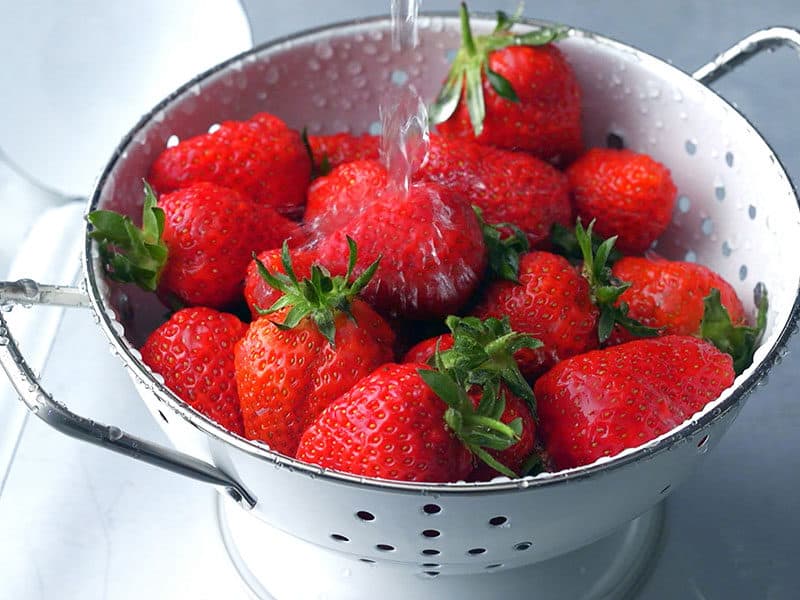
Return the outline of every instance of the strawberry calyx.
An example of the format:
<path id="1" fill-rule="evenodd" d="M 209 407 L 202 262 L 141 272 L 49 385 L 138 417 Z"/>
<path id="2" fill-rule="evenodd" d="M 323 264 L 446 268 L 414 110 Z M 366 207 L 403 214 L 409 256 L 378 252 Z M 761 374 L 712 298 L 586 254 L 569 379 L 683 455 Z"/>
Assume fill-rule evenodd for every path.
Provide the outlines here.
<path id="1" fill-rule="evenodd" d="M 310 277 L 299 280 L 293 268 L 287 242 L 282 244 L 281 259 L 285 273 L 271 273 L 257 256 L 253 254 L 259 274 L 266 283 L 284 294 L 271 307 L 264 309 L 257 306 L 255 308 L 260 315 L 268 315 L 287 307 L 291 307 L 282 323 L 272 322 L 281 329 L 291 329 L 307 317 L 311 318 L 324 337 L 335 347 L 335 317 L 338 312 L 344 313 L 355 324 L 355 319 L 351 311 L 351 301 L 369 282 L 375 274 L 381 259 L 381 255 L 355 279 L 351 281 L 357 258 L 357 249 L 355 241 L 347 236 L 349 251 L 348 266 L 345 276 L 333 276 L 324 266 L 317 264 L 312 265 Z"/>
<path id="2" fill-rule="evenodd" d="M 647 326 L 628 315 L 629 308 L 626 302 L 618 302 L 620 296 L 630 287 L 632 283 L 621 281 L 613 275 L 608 262 L 617 236 L 613 236 L 601 242 L 595 249 L 592 243 L 593 220 L 585 230 L 579 218 L 575 228 L 575 236 L 583 258 L 582 274 L 589 284 L 592 301 L 598 307 L 600 314 L 598 321 L 598 336 L 600 343 L 604 343 L 610 336 L 615 325 L 620 325 L 636 337 L 653 337 L 659 335 L 660 329 Z"/>
<path id="3" fill-rule="evenodd" d="M 481 400 L 475 409 L 462 381 L 458 381 L 452 372 L 444 370 L 419 369 L 418 373 L 434 393 L 448 405 L 444 417 L 447 425 L 474 455 L 498 472 L 511 478 L 516 478 L 517 474 L 488 453 L 486 449 L 502 451 L 518 442 L 522 433 L 522 419 L 518 417 L 506 425 L 500 420 L 505 408 L 505 398 L 497 383 L 483 385 Z"/>
<path id="4" fill-rule="evenodd" d="M 488 224 L 483 218 L 482 212 L 477 206 L 472 205 L 482 230 L 484 240 L 488 253 L 488 266 L 490 278 L 498 280 L 508 280 L 518 283 L 520 256 L 529 250 L 530 246 L 527 237 L 521 229 L 512 223 L 504 223 Z"/>
<path id="5" fill-rule="evenodd" d="M 714 344 L 721 351 L 732 355 L 735 374 L 739 375 L 752 364 L 754 352 L 760 342 L 766 327 L 768 304 L 768 294 L 763 284 L 759 284 L 755 291 L 755 302 L 757 309 L 756 323 L 755 327 L 734 325 L 726 308 L 722 305 L 720 292 L 717 288 L 713 288 L 708 296 L 704 298 L 704 313 L 700 328 L 700 337 Z"/>
<path id="6" fill-rule="evenodd" d="M 483 320 L 473 317 L 459 317 L 450 315 L 445 322 L 452 333 L 453 346 L 447 350 L 434 354 L 434 360 L 439 369 L 450 373 L 468 389 L 473 385 L 486 386 L 497 386 L 501 383 L 505 384 L 511 392 L 525 400 L 535 418 L 535 401 L 533 391 L 519 370 L 514 354 L 522 348 L 536 349 L 542 346 L 541 342 L 527 334 L 512 331 L 507 315 L 503 319 L 489 318 Z"/>
<path id="7" fill-rule="evenodd" d="M 313 180 L 329 174 L 332 169 L 327 153 L 323 153 L 318 162 L 316 159 L 308 137 L 307 127 L 304 127 L 301 133 L 301 140 L 309 158 L 312 166 L 311 179 Z"/>
<path id="8" fill-rule="evenodd" d="M 497 24 L 492 34 L 481 36 L 473 36 L 466 4 L 461 2 L 460 13 L 462 43 L 444 85 L 430 109 L 430 118 L 433 123 L 441 123 L 450 118 L 455 111 L 462 95 L 462 89 L 466 86 L 466 100 L 468 111 L 475 135 L 479 136 L 483 130 L 486 109 L 481 78 L 485 75 L 490 85 L 499 96 L 513 102 L 520 102 L 510 82 L 504 77 L 489 67 L 489 53 L 513 45 L 537 46 L 544 45 L 565 37 L 566 28 L 560 27 L 539 29 L 523 34 L 513 34 L 510 29 L 519 21 L 519 15 L 510 16 L 499 10 L 497 14 Z"/>
<path id="9" fill-rule="evenodd" d="M 550 243 L 552 244 L 554 253 L 564 257 L 573 264 L 582 264 L 584 260 L 584 256 L 576 235 L 575 230 L 566 227 L 559 223 L 554 223 L 550 232 Z M 606 260 L 606 264 L 610 267 L 624 256 L 616 247 L 612 247 Z M 593 232 L 589 234 L 591 242 L 592 253 L 596 254 L 600 246 L 605 240 Z"/>
<path id="10" fill-rule="evenodd" d="M 130 217 L 108 210 L 97 210 L 87 214 L 87 220 L 94 228 L 88 235 L 98 242 L 100 258 L 105 271 L 109 278 L 124 283 L 134 283 L 146 291 L 155 291 L 168 257 L 168 248 L 162 239 L 165 223 L 165 212 L 157 206 L 157 198 L 151 186 L 145 180 L 144 185 L 145 198 L 143 205 L 141 228 L 136 227 Z"/>

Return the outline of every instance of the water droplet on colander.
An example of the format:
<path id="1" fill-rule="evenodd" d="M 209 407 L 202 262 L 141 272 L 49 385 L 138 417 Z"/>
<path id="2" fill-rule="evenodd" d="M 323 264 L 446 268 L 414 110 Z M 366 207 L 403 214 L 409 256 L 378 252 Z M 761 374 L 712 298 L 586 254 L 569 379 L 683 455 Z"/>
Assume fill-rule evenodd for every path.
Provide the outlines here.
<path id="1" fill-rule="evenodd" d="M 2 303 L 4 304 L 0 305 L 0 310 L 7 313 L 9 312 L 13 309 L 13 305 L 9 303 Z"/>
<path id="2" fill-rule="evenodd" d="M 351 569 L 347 568 L 346 568 L 342 570 L 342 577 L 349 577 L 353 574 L 352 573 Z"/>
<path id="3" fill-rule="evenodd" d="M 363 68 L 362 64 L 357 61 L 352 61 L 347 64 L 346 69 L 348 73 L 352 75 L 356 75 L 362 72 Z"/>
<path id="4" fill-rule="evenodd" d="M 353 104 L 351 100 L 346 97 L 342 97 L 339 104 L 342 109 L 348 111 L 352 109 L 353 108 Z"/>
<path id="5" fill-rule="evenodd" d="M 367 36 L 371 39 L 375 41 L 379 41 L 383 39 L 383 34 L 380 30 L 374 29 L 376 30 L 371 30 L 367 32 Z"/>
<path id="6" fill-rule="evenodd" d="M 435 33 L 441 33 L 444 29 L 444 19 L 437 17 L 431 18 L 430 26 L 430 30 Z"/>
<path id="7" fill-rule="evenodd" d="M 339 76 L 337 68 L 335 66 L 331 66 L 326 72 L 326 76 L 328 80 L 333 81 L 334 81 L 338 80 Z"/>
<path id="8" fill-rule="evenodd" d="M 612 73 L 612 75 L 610 81 L 612 85 L 617 86 L 622 84 L 622 78 L 616 73 Z"/>
<path id="9" fill-rule="evenodd" d="M 265 81 L 269 84 L 274 84 L 278 82 L 280 75 L 278 68 L 273 65 L 266 70 L 265 75 Z"/>
<path id="10" fill-rule="evenodd" d="M 264 91 L 261 91 L 257 92 L 257 98 L 260 100 L 265 100 L 267 97 L 267 93 Z"/>
<path id="11" fill-rule="evenodd" d="M 688 119 L 688 115 L 685 111 L 681 111 L 679 114 L 679 118 L 682 120 L 686 120 Z"/>
<path id="12" fill-rule="evenodd" d="M 519 487 L 524 489 L 529 487 L 530 486 L 530 482 L 527 478 L 521 480 L 518 485 Z"/>
<path id="13" fill-rule="evenodd" d="M 665 126 L 664 125 L 663 121 L 659 120 L 656 120 L 654 124 L 657 129 L 661 129 Z"/>
<path id="14" fill-rule="evenodd" d="M 654 87 L 650 87 L 648 90 L 648 97 L 652 99 L 656 99 L 660 97 L 661 96 L 661 92 L 660 88 Z"/>
<path id="15" fill-rule="evenodd" d="M 367 82 L 367 78 L 363 75 L 359 75 L 359 76 L 353 78 L 352 83 L 353 87 L 360 89 L 364 88 Z"/>
<path id="16" fill-rule="evenodd" d="M 384 64 L 388 63 L 390 61 L 390 57 L 388 53 L 381 53 L 376 57 L 376 61 L 379 63 Z"/>
<path id="17" fill-rule="evenodd" d="M 415 66 L 417 65 L 411 65 L 408 70 L 411 75 L 415 77 L 419 76 L 421 72 L 419 67 Z"/>
<path id="18" fill-rule="evenodd" d="M 673 99 L 677 102 L 682 102 L 683 100 L 683 95 L 679 88 L 674 88 L 673 91 Z"/>
<path id="19" fill-rule="evenodd" d="M 311 121 L 308 125 L 309 131 L 312 133 L 319 133 L 322 129 L 322 124 L 316 121 Z"/>
<path id="20" fill-rule="evenodd" d="M 123 436 L 123 432 L 117 427 L 113 426 L 109 426 L 107 430 L 108 439 L 112 441 L 116 441 L 120 440 Z"/>
<path id="21" fill-rule="evenodd" d="M 631 89 L 630 87 L 626 85 L 623 89 L 624 94 L 628 95 L 631 93 Z"/>
<path id="22" fill-rule="evenodd" d="M 321 66 L 319 61 L 315 58 L 310 58 L 307 62 L 307 64 L 308 68 L 312 71 L 316 71 L 320 70 Z"/>
<path id="23" fill-rule="evenodd" d="M 323 108 L 326 106 L 327 102 L 326 98 L 321 94 L 314 94 L 312 97 L 312 103 L 315 107 L 319 108 Z"/>
<path id="24" fill-rule="evenodd" d="M 9 339 L 7 337 L 0 335 L 0 346 L 5 346 L 9 343 Z"/>
<path id="25" fill-rule="evenodd" d="M 364 40 L 365 39 L 363 34 L 359 33 L 354 36 L 354 41 L 359 42 L 363 42 Z"/>
<path id="26" fill-rule="evenodd" d="M 328 41 L 323 41 L 319 42 L 315 45 L 315 52 L 318 57 L 324 60 L 330 59 L 333 55 L 333 49 Z"/>

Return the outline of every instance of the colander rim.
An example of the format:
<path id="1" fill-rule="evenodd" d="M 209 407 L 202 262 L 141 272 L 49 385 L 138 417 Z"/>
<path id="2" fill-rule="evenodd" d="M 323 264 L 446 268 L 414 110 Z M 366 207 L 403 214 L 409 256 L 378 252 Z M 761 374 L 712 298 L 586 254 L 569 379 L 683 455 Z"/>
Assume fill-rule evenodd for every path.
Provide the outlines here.
<path id="1" fill-rule="evenodd" d="M 237 436 L 193 409 L 157 379 L 119 332 L 105 307 L 98 283 L 98 275 L 92 255 L 93 240 L 89 236 L 90 227 L 87 222 L 83 258 L 84 280 L 94 312 L 99 318 L 99 325 L 121 358 L 137 378 L 151 388 L 160 402 L 200 431 L 255 458 L 292 469 L 295 473 L 330 481 L 334 483 L 425 494 L 447 495 L 454 494 L 482 494 L 505 491 L 527 491 L 542 487 L 577 481 L 612 471 L 667 450 L 675 444 L 694 435 L 724 416 L 745 398 L 774 365 L 800 321 L 800 290 L 795 297 L 790 314 L 772 346 L 756 367 L 713 411 L 706 409 L 698 418 L 675 429 L 671 434 L 600 462 L 536 477 L 466 483 L 424 483 L 378 479 L 324 469 L 275 452 L 260 444 Z M 376 15 L 332 23 L 300 31 L 265 42 L 232 57 L 200 73 L 172 92 L 141 117 L 117 146 L 97 180 L 90 197 L 87 210 L 94 210 L 98 204 L 107 180 L 136 135 L 152 121 L 157 114 L 194 86 L 242 60 L 288 43 L 312 39 L 316 36 L 366 26 L 388 26 L 390 19 L 387 15 Z M 755 126 L 738 110 L 711 88 L 694 79 L 690 74 L 667 62 L 638 48 L 586 29 L 569 27 L 567 37 L 578 37 L 600 43 L 655 63 L 669 71 L 688 85 L 698 86 L 729 108 L 732 118 L 740 118 L 769 150 L 775 159 L 777 173 L 785 179 L 800 210 L 800 200 L 795 186 L 777 155 Z M 419 17 L 458 20 L 458 14 L 452 11 L 424 11 Z M 536 27 L 552 27 L 560 24 L 538 19 L 522 18 L 519 24 Z M 474 22 L 496 19 L 493 15 L 477 12 L 471 17 Z"/>

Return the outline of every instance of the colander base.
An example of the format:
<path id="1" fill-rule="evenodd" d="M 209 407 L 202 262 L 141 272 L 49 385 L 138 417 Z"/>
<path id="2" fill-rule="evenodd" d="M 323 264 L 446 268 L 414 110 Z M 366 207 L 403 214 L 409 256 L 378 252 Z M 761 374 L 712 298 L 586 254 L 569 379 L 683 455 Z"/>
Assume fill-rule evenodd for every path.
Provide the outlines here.
<path id="1" fill-rule="evenodd" d="M 321 548 L 280 531 L 249 514 L 220 495 L 217 500 L 218 523 L 224 544 L 232 563 L 255 599 L 264 600 L 375 600 L 440 600 L 453 597 L 462 600 L 486 600 L 494 598 L 513 600 L 621 600 L 631 598 L 648 576 L 658 554 L 664 519 L 663 502 L 607 537 L 565 555 L 524 567 L 510 568 L 497 567 L 474 575 L 447 575 L 447 564 L 437 568 L 420 566 L 418 572 L 389 563 L 364 563 L 354 556 Z"/>

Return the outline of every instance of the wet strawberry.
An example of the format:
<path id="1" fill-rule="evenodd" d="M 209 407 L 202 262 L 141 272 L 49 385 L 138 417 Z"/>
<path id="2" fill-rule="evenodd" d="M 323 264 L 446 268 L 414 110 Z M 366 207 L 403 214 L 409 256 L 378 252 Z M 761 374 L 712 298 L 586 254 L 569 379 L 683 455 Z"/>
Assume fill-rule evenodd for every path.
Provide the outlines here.
<path id="1" fill-rule="evenodd" d="M 234 346 L 244 334 L 247 327 L 233 315 L 218 312 L 208 308 L 198 307 L 179 310 L 150 335 L 141 349 L 142 359 L 153 371 L 163 376 L 165 384 L 190 406 L 233 433 L 244 435 L 242 419 L 234 372 Z"/>
<path id="2" fill-rule="evenodd" d="M 245 121 L 225 121 L 212 133 L 206 133 L 180 141 L 177 145 L 163 151 L 151 167 L 148 179 L 160 195 L 200 182 L 211 182 L 240 191 L 257 203 L 272 207 L 280 213 L 293 218 L 302 215 L 306 189 L 311 175 L 311 162 L 298 132 L 291 129 L 280 119 L 267 113 L 260 113 Z"/>
<path id="3" fill-rule="evenodd" d="M 314 158 L 314 162 L 323 175 L 338 165 L 359 160 L 375 160 L 379 159 L 380 137 L 375 135 L 364 134 L 357 136 L 345 132 L 328 135 L 312 135 L 308 136 L 310 150 Z"/>

